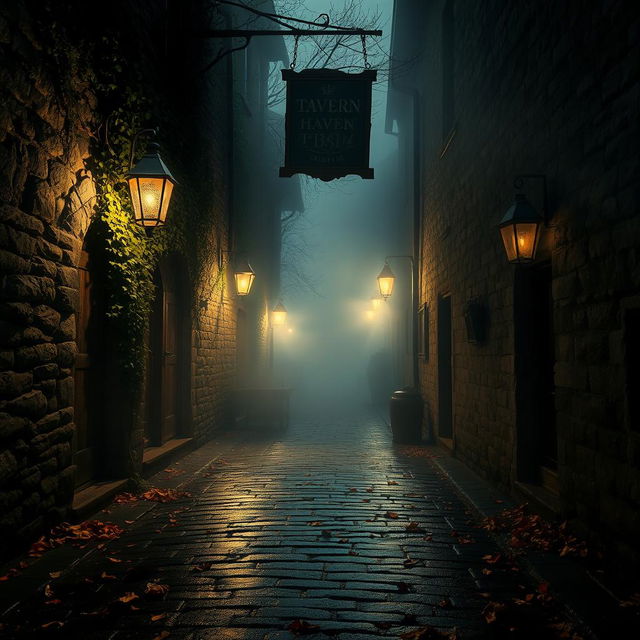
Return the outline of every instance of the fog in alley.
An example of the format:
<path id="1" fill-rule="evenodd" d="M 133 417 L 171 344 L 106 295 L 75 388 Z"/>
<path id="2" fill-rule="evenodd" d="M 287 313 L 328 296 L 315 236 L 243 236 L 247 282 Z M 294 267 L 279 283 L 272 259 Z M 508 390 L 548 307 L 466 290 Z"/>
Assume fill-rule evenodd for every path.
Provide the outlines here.
<path id="1" fill-rule="evenodd" d="M 303 18 L 312 20 L 327 12 L 334 22 L 343 13 L 356 11 L 370 26 L 383 30 L 383 38 L 367 38 L 367 55 L 373 68 L 378 70 L 378 78 L 373 86 L 370 166 L 374 169 L 376 179 L 366 180 L 354 175 L 328 182 L 305 177 L 301 181 L 305 211 L 283 223 L 281 298 L 288 312 L 286 325 L 274 327 L 274 384 L 293 388 L 292 402 L 295 407 L 325 405 L 370 403 L 375 393 L 377 402 L 385 403 L 392 390 L 410 383 L 410 371 L 406 371 L 402 361 L 394 362 L 390 355 L 397 336 L 392 335 L 392 314 L 408 312 L 397 305 L 410 304 L 410 299 L 381 301 L 376 279 L 387 255 L 407 255 L 411 249 L 410 206 L 406 185 L 400 188 L 396 135 L 385 131 L 390 32 L 393 4 L 391 0 L 331 3 L 317 0 L 304 3 Z M 348 56 L 338 52 L 342 64 L 355 65 L 345 70 L 356 74 L 362 70 L 364 62 L 359 38 L 350 38 Z M 392 264 L 399 292 L 409 291 L 410 263 L 401 259 Z M 314 54 L 315 44 L 301 39 L 295 70 L 305 69 L 305 64 Z M 289 58 L 294 56 L 294 40 L 288 39 Z M 285 111 L 283 102 L 275 108 Z"/>

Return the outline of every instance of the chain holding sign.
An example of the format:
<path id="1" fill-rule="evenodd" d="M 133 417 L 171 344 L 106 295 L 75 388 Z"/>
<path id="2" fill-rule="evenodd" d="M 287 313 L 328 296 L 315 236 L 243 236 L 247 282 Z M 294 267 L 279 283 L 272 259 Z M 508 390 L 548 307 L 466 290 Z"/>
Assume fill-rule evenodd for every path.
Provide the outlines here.
<path id="1" fill-rule="evenodd" d="M 287 82 L 287 101 L 285 125 L 285 164 L 280 169 L 280 177 L 288 177 L 300 173 L 326 181 L 350 175 L 358 175 L 366 179 L 373 179 L 374 171 L 369 166 L 372 83 L 376 80 L 377 71 L 369 69 L 357 74 L 351 74 L 333 69 L 306 69 L 299 72 L 283 69 L 282 74 L 283 80 Z"/>

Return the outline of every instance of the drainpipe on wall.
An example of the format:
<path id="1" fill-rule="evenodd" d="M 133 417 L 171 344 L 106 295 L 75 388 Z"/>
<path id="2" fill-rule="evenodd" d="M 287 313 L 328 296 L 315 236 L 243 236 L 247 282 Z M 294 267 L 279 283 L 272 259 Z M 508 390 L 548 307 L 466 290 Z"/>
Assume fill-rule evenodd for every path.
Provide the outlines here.
<path id="1" fill-rule="evenodd" d="M 411 97 L 413 126 L 412 135 L 413 144 L 412 163 L 413 194 L 412 247 L 413 260 L 412 267 L 412 307 L 411 311 L 412 319 L 412 386 L 419 391 L 418 340 L 418 307 L 420 287 L 421 240 L 421 143 L 421 99 L 419 91 L 415 88 L 409 87 L 404 87 L 395 82 L 392 90 L 407 95 Z M 393 132 L 393 121 L 386 120 L 385 127 L 385 133 L 398 136 L 399 134 Z"/>

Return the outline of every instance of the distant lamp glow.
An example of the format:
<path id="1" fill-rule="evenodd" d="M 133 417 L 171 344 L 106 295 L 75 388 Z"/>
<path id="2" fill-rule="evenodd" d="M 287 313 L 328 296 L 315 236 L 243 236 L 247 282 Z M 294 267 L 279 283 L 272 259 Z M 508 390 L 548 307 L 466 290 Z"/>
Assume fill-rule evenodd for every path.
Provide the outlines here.
<path id="1" fill-rule="evenodd" d="M 281 326 L 285 325 L 287 317 L 287 311 L 281 301 L 279 301 L 272 311 L 272 319 L 274 326 Z"/>
<path id="2" fill-rule="evenodd" d="M 385 300 L 391 296 L 394 285 L 395 277 L 387 261 L 385 263 L 380 273 L 377 278 L 380 294 Z"/>
<path id="3" fill-rule="evenodd" d="M 134 212 L 134 219 L 136 223 L 144 227 L 155 227 L 164 225 L 174 185 L 178 184 L 162 160 L 159 154 L 159 145 L 155 143 L 150 143 L 147 152 L 141 159 L 129 172 L 127 176 Z"/>
<path id="4" fill-rule="evenodd" d="M 234 270 L 234 276 L 237 296 L 245 296 L 249 294 L 255 278 L 255 273 L 247 260 L 243 260 L 237 263 Z"/>
<path id="5" fill-rule="evenodd" d="M 383 301 L 381 297 L 379 296 L 373 296 L 371 299 L 371 303 L 373 310 L 378 310 L 380 307 Z"/>
<path id="6" fill-rule="evenodd" d="M 373 310 L 369 309 L 367 309 L 365 315 L 367 321 L 373 321 L 375 317 L 375 313 Z"/>
<path id="7" fill-rule="evenodd" d="M 532 262 L 535 258 L 541 228 L 544 221 L 542 216 L 536 211 L 523 194 L 518 193 L 515 197 L 515 201 L 506 213 L 500 223 L 499 227 L 507 258 L 512 263 L 523 263 Z"/>

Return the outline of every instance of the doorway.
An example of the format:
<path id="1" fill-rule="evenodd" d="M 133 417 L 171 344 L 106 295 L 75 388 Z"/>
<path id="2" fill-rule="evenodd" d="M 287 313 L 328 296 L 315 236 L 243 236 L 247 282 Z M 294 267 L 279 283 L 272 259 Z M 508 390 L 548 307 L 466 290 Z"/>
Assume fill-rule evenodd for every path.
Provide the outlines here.
<path id="1" fill-rule="evenodd" d="M 73 463 L 76 467 L 75 476 L 75 487 L 81 487 L 100 477 L 96 452 L 102 432 L 101 418 L 102 414 L 100 383 L 103 377 L 101 373 L 100 340 L 102 333 L 102 318 L 104 314 L 99 283 L 96 277 L 94 254 L 90 249 L 92 235 L 88 234 L 82 247 L 78 267 L 79 303 L 75 316 L 76 322 L 76 338 L 77 350 L 74 368 L 74 416 L 75 428 L 73 436 Z"/>
<path id="2" fill-rule="evenodd" d="M 550 261 L 527 268 L 519 269 L 516 273 L 514 292 L 514 306 L 516 397 L 517 449 L 518 480 L 541 485 L 557 494 L 557 436 L 555 414 L 554 366 L 555 360 L 553 322 L 552 274 Z"/>
<path id="3" fill-rule="evenodd" d="M 149 325 L 149 350 L 146 399 L 147 407 L 145 426 L 145 446 L 160 446 L 177 437 L 185 437 L 189 430 L 189 390 L 190 373 L 189 369 L 190 325 L 189 307 L 185 273 L 177 255 L 162 258 L 154 276 L 155 294 Z"/>
<path id="4" fill-rule="evenodd" d="M 438 435 L 442 438 L 453 439 L 452 372 L 452 329 L 451 306 L 451 295 L 439 297 L 438 304 Z"/>

